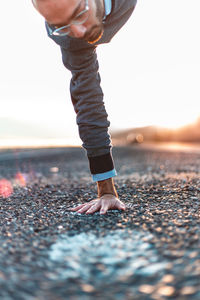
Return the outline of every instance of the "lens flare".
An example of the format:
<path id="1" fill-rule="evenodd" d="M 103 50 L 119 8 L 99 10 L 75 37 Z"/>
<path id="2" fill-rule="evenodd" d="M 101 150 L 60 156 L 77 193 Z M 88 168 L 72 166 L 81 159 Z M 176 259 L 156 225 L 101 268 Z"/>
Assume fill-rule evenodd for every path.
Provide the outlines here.
<path id="1" fill-rule="evenodd" d="M 12 185 L 9 181 L 5 179 L 1 179 L 0 182 L 0 197 L 7 198 L 12 195 L 13 191 L 13 189 Z"/>
<path id="2" fill-rule="evenodd" d="M 15 179 L 16 183 L 22 187 L 25 187 L 26 185 L 26 179 L 24 175 L 20 172 L 18 172 L 17 174 L 16 172 Z"/>

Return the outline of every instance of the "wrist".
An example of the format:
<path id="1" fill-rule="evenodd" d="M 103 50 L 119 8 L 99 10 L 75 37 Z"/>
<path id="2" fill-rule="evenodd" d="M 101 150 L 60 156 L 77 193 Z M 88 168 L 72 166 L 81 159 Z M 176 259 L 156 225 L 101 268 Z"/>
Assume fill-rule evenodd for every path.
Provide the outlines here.
<path id="1" fill-rule="evenodd" d="M 116 197 L 118 197 L 118 195 L 114 185 L 114 181 L 113 178 L 110 178 L 105 180 L 99 181 L 97 182 L 98 196 L 99 197 L 101 197 L 106 194 L 111 194 L 115 196 Z"/>

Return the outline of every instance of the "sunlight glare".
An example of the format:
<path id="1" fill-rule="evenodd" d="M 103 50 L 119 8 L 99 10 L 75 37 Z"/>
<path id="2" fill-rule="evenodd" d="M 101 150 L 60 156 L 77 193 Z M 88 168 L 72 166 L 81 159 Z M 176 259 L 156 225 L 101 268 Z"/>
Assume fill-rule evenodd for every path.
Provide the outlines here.
<path id="1" fill-rule="evenodd" d="M 181 114 L 177 116 L 176 115 L 172 115 L 166 114 L 166 116 L 160 115 L 161 118 L 160 118 L 155 115 L 155 123 L 151 125 L 153 125 L 163 127 L 171 129 L 175 129 L 196 123 L 197 119 L 198 119 L 198 115 L 196 116 L 195 117 L 193 112 L 193 114 L 185 113 L 186 114 Z"/>
<path id="2" fill-rule="evenodd" d="M 0 182 L 0 197 L 7 198 L 11 196 L 13 192 L 13 188 L 11 182 L 6 179 L 1 179 Z"/>
<path id="3" fill-rule="evenodd" d="M 25 174 L 20 173 L 22 172 L 17 172 L 19 173 L 16 173 L 15 178 L 16 184 L 22 187 L 25 187 L 26 185 L 26 179 Z"/>

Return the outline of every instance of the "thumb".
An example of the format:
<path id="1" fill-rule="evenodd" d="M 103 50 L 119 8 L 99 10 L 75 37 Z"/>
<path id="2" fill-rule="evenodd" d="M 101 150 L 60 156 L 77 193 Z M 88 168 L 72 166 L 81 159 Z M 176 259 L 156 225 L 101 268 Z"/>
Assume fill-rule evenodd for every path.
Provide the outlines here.
<path id="1" fill-rule="evenodd" d="M 126 208 L 125 204 L 123 203 L 119 203 L 118 206 L 119 209 L 125 210 Z"/>

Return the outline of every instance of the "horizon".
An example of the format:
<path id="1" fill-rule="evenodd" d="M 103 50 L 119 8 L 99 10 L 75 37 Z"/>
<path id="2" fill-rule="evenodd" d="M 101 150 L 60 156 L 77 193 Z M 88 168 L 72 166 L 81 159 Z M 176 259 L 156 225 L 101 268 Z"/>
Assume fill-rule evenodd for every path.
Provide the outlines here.
<path id="1" fill-rule="evenodd" d="M 74 136 L 57 137 L 55 136 L 48 137 L 42 136 L 41 132 L 38 132 L 38 137 L 36 132 L 34 132 L 35 136 L 33 137 L 27 136 L 23 136 L 23 131 L 18 131 L 18 136 L 12 137 L 14 136 L 3 136 L 0 129 L 0 149 L 28 148 L 42 148 L 49 147 L 47 148 L 60 147 L 81 147 L 82 143 L 78 135 Z M 118 134 L 123 135 L 123 139 L 127 139 L 126 135 L 127 133 L 131 134 L 131 131 L 137 130 L 143 130 L 153 128 L 160 130 L 161 138 L 163 135 L 163 141 L 160 143 L 166 143 L 168 142 L 173 144 L 180 143 L 178 144 L 193 143 L 200 143 L 199 136 L 196 142 L 194 138 L 193 142 L 189 141 L 183 142 L 177 140 L 169 141 L 164 140 L 166 130 L 170 132 L 178 133 L 182 131 L 187 130 L 191 127 L 198 129 L 200 126 L 200 116 L 195 122 L 182 126 L 178 128 L 170 128 L 154 125 L 139 127 L 125 128 L 110 130 L 110 132 L 114 145 L 116 142 L 116 135 Z M 142 143 L 149 143 L 149 140 L 142 140 L 141 144 Z M 152 143 L 157 143 L 158 141 L 152 140 Z M 189 135 L 192 136 L 191 129 Z M 121 144 L 125 144 L 124 142 Z M 16 125 L 15 128 L 16 130 Z"/>

